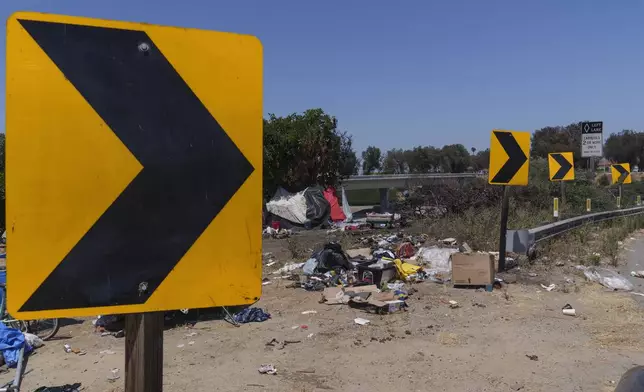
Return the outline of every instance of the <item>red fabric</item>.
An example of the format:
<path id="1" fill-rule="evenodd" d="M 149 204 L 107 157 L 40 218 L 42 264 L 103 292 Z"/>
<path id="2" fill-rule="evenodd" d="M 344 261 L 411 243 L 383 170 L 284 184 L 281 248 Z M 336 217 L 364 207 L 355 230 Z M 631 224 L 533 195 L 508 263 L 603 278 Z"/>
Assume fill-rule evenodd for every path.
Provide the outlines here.
<path id="1" fill-rule="evenodd" d="M 325 199 L 329 202 L 330 206 L 330 214 L 331 220 L 335 222 L 338 221 L 345 221 L 346 217 L 340 205 L 337 197 L 335 193 L 335 189 L 328 187 L 323 193 Z"/>

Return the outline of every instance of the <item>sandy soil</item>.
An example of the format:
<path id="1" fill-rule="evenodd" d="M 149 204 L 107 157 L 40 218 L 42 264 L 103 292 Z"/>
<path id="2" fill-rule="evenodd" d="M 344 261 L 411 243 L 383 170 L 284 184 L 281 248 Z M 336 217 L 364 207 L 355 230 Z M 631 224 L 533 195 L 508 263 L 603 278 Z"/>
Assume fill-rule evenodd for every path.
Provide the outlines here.
<path id="1" fill-rule="evenodd" d="M 266 286 L 262 298 L 256 305 L 272 314 L 272 319 L 262 323 L 247 324 L 237 328 L 221 320 L 200 321 L 191 328 L 180 326 L 166 331 L 164 339 L 164 382 L 166 391 L 372 391 L 539 391 L 612 391 L 621 375 L 634 364 L 644 364 L 644 314 L 631 294 L 611 292 L 598 285 L 587 283 L 564 267 L 530 275 L 535 282 L 512 284 L 490 293 L 426 283 L 413 285 L 418 291 L 410 298 L 408 311 L 389 315 L 373 315 L 342 305 L 319 304 L 320 294 L 286 287 L 287 281 Z M 95 334 L 89 320 L 60 329 L 59 340 L 49 342 L 30 358 L 22 390 L 32 391 L 39 387 L 81 383 L 80 391 L 123 391 L 124 340 Z M 564 276 L 575 281 L 558 287 L 559 291 L 547 292 L 538 285 Z M 260 375 L 257 369 L 261 364 L 274 364 L 278 370 L 278 375 Z M 563 316 L 561 307 L 570 303 L 577 311 L 577 317 Z M 64 353 L 63 343 L 87 352 L 82 356 Z M 119 369 L 120 379 L 114 382 L 107 381 L 112 369 Z M 285 345 L 266 346 L 272 340 L 301 342 Z M 354 324 L 355 317 L 367 318 L 372 322 L 365 326 Z M 0 375 L 0 381 L 10 380 L 13 372 Z M 448 300 L 456 300 L 461 307 L 451 309 Z M 303 315 L 308 309 L 318 312 Z M 635 243 L 644 243 L 641 235 Z"/>

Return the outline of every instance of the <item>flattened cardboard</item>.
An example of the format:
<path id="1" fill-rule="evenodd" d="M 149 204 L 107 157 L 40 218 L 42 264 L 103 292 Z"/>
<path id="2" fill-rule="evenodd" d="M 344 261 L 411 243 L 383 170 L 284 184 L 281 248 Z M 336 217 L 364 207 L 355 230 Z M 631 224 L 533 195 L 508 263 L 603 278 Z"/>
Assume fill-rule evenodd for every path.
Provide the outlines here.
<path id="1" fill-rule="evenodd" d="M 455 253 L 451 255 L 452 273 L 452 281 L 454 285 L 486 285 L 493 284 L 495 275 L 494 258 L 492 255 L 482 253 L 476 254 Z"/>

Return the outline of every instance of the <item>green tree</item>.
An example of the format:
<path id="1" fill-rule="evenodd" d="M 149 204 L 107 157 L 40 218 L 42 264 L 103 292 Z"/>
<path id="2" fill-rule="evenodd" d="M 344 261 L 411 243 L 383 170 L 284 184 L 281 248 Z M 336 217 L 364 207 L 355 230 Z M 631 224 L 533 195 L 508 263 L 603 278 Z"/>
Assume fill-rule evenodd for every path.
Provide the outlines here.
<path id="1" fill-rule="evenodd" d="M 461 173 L 466 171 L 471 164 L 470 154 L 466 148 L 461 144 L 445 145 L 441 150 L 441 167 L 443 172 L 448 173 Z"/>
<path id="2" fill-rule="evenodd" d="M 478 171 L 479 170 L 489 169 L 490 149 L 485 149 L 487 150 L 482 150 L 477 152 L 476 154 L 471 157 L 473 169 Z"/>
<path id="3" fill-rule="evenodd" d="M 402 149 L 393 149 L 386 152 L 383 162 L 382 169 L 384 174 L 403 174 L 408 171 L 408 167 L 406 152 Z"/>
<path id="4" fill-rule="evenodd" d="M 301 114 L 294 113 L 284 117 L 279 117 L 271 114 L 264 121 L 264 188 L 265 196 L 270 197 L 275 191 L 277 187 L 281 186 L 290 191 L 299 191 L 311 185 L 335 186 L 342 177 L 356 173 L 357 158 L 353 150 L 351 137 L 345 132 L 338 130 L 336 118 L 327 114 L 321 109 L 310 109 Z"/>
<path id="5" fill-rule="evenodd" d="M 558 152 L 573 152 L 576 167 L 580 167 L 584 162 L 581 156 L 581 123 L 574 123 L 566 126 L 550 126 L 542 128 L 534 132 L 531 143 L 531 156 L 535 158 L 542 158 L 547 159 L 549 153 Z"/>
<path id="6" fill-rule="evenodd" d="M 371 174 L 376 171 L 380 170 L 382 167 L 382 157 L 381 150 L 374 146 L 370 146 L 362 153 L 363 169 L 363 174 L 367 175 Z"/>
<path id="7" fill-rule="evenodd" d="M 423 173 L 435 172 L 439 170 L 441 159 L 441 154 L 440 150 L 432 146 L 418 146 L 405 152 L 407 164 L 408 162 L 409 172 L 418 174 Z"/>
<path id="8" fill-rule="evenodd" d="M 606 140 L 604 150 L 604 155 L 610 160 L 620 163 L 628 163 L 641 166 L 644 161 L 644 133 L 630 130 L 624 130 L 616 134 L 611 134 Z"/>

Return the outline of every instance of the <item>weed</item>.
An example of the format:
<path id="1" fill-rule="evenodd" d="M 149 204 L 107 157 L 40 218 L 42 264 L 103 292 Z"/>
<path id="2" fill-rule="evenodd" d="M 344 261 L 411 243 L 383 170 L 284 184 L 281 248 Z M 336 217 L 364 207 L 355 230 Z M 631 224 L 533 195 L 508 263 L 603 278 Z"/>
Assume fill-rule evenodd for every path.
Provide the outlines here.
<path id="1" fill-rule="evenodd" d="M 300 259 L 305 256 L 304 255 L 303 250 L 297 239 L 292 237 L 287 238 L 287 247 L 292 259 Z"/>

